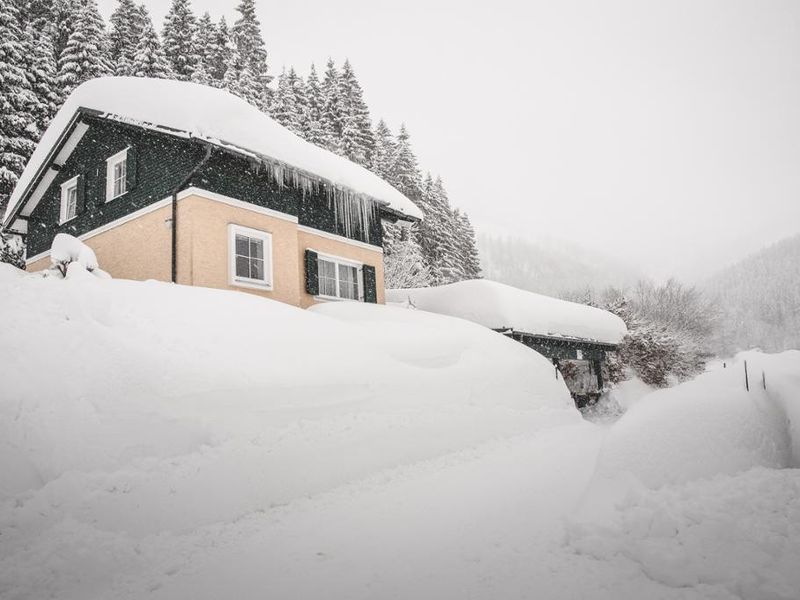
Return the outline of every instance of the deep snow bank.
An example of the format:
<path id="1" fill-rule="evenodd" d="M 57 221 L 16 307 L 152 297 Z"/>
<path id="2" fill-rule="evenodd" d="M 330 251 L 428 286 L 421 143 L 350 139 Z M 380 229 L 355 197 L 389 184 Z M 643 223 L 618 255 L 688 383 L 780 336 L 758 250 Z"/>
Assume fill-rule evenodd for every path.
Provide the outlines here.
<path id="1" fill-rule="evenodd" d="M 600 450 L 595 476 L 568 528 L 568 542 L 578 553 L 625 568 L 639 569 L 654 581 L 676 588 L 696 587 L 710 597 L 733 597 L 795 600 L 800 589 L 800 575 L 795 566 L 800 563 L 800 471 L 797 452 L 800 435 L 800 352 L 792 351 L 770 356 L 756 352 L 742 353 L 724 369 L 715 369 L 677 387 L 653 392 L 636 403 L 609 430 Z M 748 363 L 750 391 L 745 390 L 744 361 Z"/>
<path id="2" fill-rule="evenodd" d="M 394 308 L 349 303 L 311 312 L 243 294 L 158 283 L 86 278 L 71 268 L 65 280 L 25 274 L 0 264 L 0 307 L 6 323 L 0 343 L 0 444 L 5 468 L 0 473 L 0 498 L 18 499 L 22 506 L 5 514 L 20 514 L 38 502 L 36 490 L 44 485 L 62 506 L 87 502 L 75 488 L 108 486 L 108 476 L 131 494 L 108 501 L 106 524 L 135 524 L 140 528 L 187 527 L 223 517 L 227 510 L 243 511 L 322 489 L 379 469 L 456 450 L 468 444 L 579 419 L 563 384 L 551 377 L 549 364 L 535 353 L 486 329 L 458 320 Z M 215 495 L 204 501 L 197 498 L 213 487 Z"/>

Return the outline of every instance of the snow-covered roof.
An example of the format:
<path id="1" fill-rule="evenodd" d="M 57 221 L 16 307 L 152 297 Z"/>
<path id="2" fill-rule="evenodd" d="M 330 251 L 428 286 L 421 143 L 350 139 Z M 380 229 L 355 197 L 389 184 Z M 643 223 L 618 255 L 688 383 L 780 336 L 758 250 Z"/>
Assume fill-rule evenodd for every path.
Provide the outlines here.
<path id="1" fill-rule="evenodd" d="M 483 279 L 465 281 L 436 287 L 392 290 L 387 290 L 387 300 L 391 302 L 411 302 L 419 309 L 466 319 L 493 329 L 508 329 L 529 334 L 617 345 L 627 333 L 627 328 L 620 318 L 607 311 L 526 291 L 493 281 Z"/>
<path id="2" fill-rule="evenodd" d="M 75 89 L 55 116 L 22 174 L 9 202 L 4 219 L 6 223 L 13 212 L 79 109 L 89 109 L 105 117 L 198 139 L 291 169 L 299 170 L 301 175 L 318 178 L 338 192 L 351 196 L 372 198 L 401 215 L 422 219 L 422 213 L 414 203 L 388 183 L 365 168 L 302 139 L 247 102 L 223 90 L 188 82 L 158 79 L 122 77 L 106 77 L 88 81 Z M 293 181 L 288 174 L 284 179 Z"/>

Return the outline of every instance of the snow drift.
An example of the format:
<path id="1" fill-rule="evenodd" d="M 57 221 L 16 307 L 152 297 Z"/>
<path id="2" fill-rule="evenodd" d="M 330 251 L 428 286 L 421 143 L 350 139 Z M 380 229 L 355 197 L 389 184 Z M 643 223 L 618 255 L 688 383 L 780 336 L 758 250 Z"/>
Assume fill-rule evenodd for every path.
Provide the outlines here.
<path id="1" fill-rule="evenodd" d="M 533 335 L 588 340 L 617 345 L 628 331 L 624 323 L 618 316 L 603 310 L 530 292 L 489 280 L 480 279 L 459 282 L 436 287 L 408 289 L 387 290 L 387 301 L 398 303 L 410 303 L 418 309 L 461 318 L 495 329 L 511 329 Z"/>

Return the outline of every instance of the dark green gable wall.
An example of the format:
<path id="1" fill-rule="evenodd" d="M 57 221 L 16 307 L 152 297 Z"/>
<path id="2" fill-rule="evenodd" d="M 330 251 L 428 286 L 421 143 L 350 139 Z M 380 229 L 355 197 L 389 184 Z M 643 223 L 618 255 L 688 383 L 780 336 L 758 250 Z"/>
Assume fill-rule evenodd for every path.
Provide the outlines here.
<path id="1" fill-rule="evenodd" d="M 94 118 L 86 118 L 89 129 L 55 178 L 32 215 L 27 241 L 28 257 L 49 249 L 55 235 L 60 232 L 78 236 L 104 225 L 169 196 L 174 188 L 181 183 L 205 154 L 205 148 L 196 142 L 139 128 Z M 257 205 L 297 216 L 300 224 L 345 236 L 335 220 L 333 210 L 324 194 L 303 197 L 301 192 L 288 187 L 282 189 L 269 179 L 263 167 L 244 158 L 216 149 L 211 158 L 200 172 L 195 175 L 186 187 L 195 186 Z M 125 195 L 106 203 L 106 159 L 130 146 L 134 149 L 136 168 L 135 185 Z M 76 218 L 59 226 L 61 184 L 77 175 L 84 176 L 84 207 Z M 371 244 L 381 245 L 380 221 L 376 219 L 369 234 Z M 358 231 L 352 238 L 366 241 L 365 232 Z"/>

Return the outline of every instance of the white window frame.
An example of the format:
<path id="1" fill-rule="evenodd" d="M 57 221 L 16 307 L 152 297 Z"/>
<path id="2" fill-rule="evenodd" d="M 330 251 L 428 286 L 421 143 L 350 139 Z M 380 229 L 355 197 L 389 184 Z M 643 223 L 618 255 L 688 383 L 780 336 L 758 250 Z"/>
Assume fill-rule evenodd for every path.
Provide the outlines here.
<path id="1" fill-rule="evenodd" d="M 229 284 L 235 286 L 269 291 L 273 289 L 272 233 L 235 224 L 228 224 L 228 256 Z M 237 233 L 248 237 L 262 240 L 264 249 L 264 280 L 255 279 L 247 277 L 236 276 L 236 237 Z"/>
<path id="2" fill-rule="evenodd" d="M 319 293 L 314 297 L 317 299 L 335 301 L 364 302 L 364 288 L 363 269 L 364 263 L 350 259 L 328 254 L 317 252 L 317 261 L 322 260 L 334 263 L 336 266 L 336 296 Z M 356 267 L 357 273 L 358 297 L 354 299 L 352 298 L 345 298 L 340 296 L 340 287 L 339 264 L 347 266 Z M 318 263 L 318 280 L 320 270 Z M 321 286 L 318 281 L 319 289 Z"/>
<path id="3" fill-rule="evenodd" d="M 73 219 L 77 216 L 78 192 L 78 182 L 79 176 L 76 176 L 61 184 L 61 192 L 60 215 L 59 224 L 63 224 Z M 75 189 L 76 198 L 75 199 L 75 213 L 71 216 L 67 216 L 68 200 L 68 195 L 70 190 Z"/>
<path id="4" fill-rule="evenodd" d="M 114 195 L 114 170 L 116 166 L 122 162 L 127 162 L 127 156 L 129 147 L 112 156 L 107 159 L 106 182 L 106 203 L 124 195 L 129 192 L 127 185 L 127 163 L 126 165 L 125 190 L 119 194 Z"/>

